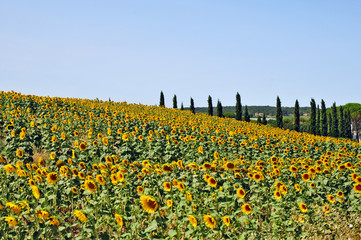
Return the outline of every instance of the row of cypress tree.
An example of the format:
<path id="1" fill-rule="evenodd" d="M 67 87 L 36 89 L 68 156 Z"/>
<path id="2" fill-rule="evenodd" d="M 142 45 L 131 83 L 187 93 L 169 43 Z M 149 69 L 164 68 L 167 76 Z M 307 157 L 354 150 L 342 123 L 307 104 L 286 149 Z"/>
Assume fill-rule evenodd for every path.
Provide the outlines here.
<path id="1" fill-rule="evenodd" d="M 310 103 L 311 109 L 309 123 L 307 132 L 317 135 L 337 137 L 348 138 L 352 138 L 351 127 L 351 115 L 349 111 L 344 111 L 341 105 L 338 110 L 335 103 L 332 104 L 331 111 L 327 111 L 324 100 L 321 101 L 321 110 L 318 104 L 316 109 L 316 101 L 312 98 Z M 244 117 L 242 115 L 242 107 L 240 94 L 237 92 L 236 96 L 235 117 L 236 120 L 243 120 L 249 122 L 251 121 L 247 106 L 245 106 Z M 277 95 L 276 110 L 276 126 L 283 129 L 283 116 L 280 98 Z M 299 103 L 296 99 L 294 111 L 294 120 L 293 124 L 294 126 L 293 130 L 300 131 L 300 122 Z M 223 109 L 220 99 L 217 102 L 217 111 L 216 116 L 223 117 Z M 213 107 L 212 98 L 209 94 L 208 99 L 208 114 L 213 116 Z M 262 118 L 258 116 L 257 122 L 261 124 L 267 124 L 267 120 L 264 113 Z M 192 97 L 190 100 L 190 109 L 192 113 L 195 113 L 194 101 Z M 160 106 L 164 106 L 164 95 L 161 91 L 160 98 Z M 178 108 L 176 95 L 173 96 L 173 108 Z M 181 110 L 185 109 L 181 103 Z"/>

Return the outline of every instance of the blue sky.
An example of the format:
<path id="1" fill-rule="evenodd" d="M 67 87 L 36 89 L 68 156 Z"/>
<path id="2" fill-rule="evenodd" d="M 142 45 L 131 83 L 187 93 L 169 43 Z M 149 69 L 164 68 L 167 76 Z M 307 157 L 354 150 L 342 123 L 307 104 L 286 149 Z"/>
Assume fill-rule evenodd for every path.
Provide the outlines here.
<path id="1" fill-rule="evenodd" d="M 177 95 L 179 107 L 182 101 L 186 108 L 193 97 L 196 107 L 207 106 L 208 95 L 212 95 L 214 106 L 218 98 L 224 106 L 234 105 L 236 92 L 240 93 L 243 105 L 275 105 L 279 95 L 283 106 L 293 106 L 297 98 L 302 106 L 308 106 L 312 97 L 319 103 L 323 98 L 329 107 L 334 101 L 338 105 L 350 102 L 361 102 L 361 1 L 305 1 L 264 1 L 166 0 L 97 1 L 93 0 L 61 1 L 29 1 L 3 0 L 0 4 L 0 90 L 7 91 L 13 90 L 26 94 L 49 96 L 109 99 L 150 105 L 158 104 L 160 91 L 164 92 L 167 107 L 171 107 L 173 94 Z"/>

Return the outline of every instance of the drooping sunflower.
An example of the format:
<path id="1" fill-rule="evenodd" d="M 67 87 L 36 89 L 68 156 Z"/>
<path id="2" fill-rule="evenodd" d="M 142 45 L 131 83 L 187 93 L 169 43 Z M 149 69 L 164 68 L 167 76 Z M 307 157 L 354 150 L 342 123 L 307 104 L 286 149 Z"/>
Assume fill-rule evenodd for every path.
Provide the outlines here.
<path id="1" fill-rule="evenodd" d="M 55 184 L 59 178 L 58 174 L 55 172 L 50 172 L 52 173 L 48 173 L 47 176 L 47 182 L 50 184 Z"/>
<path id="2" fill-rule="evenodd" d="M 114 216 L 115 216 L 115 219 L 118 225 L 121 227 L 123 226 L 123 219 L 120 215 L 116 213 Z"/>
<path id="3" fill-rule="evenodd" d="M 243 204 L 241 208 L 242 208 L 242 212 L 248 215 L 249 214 L 253 211 L 252 210 L 251 206 L 247 203 L 246 203 L 244 204 Z"/>
<path id="4" fill-rule="evenodd" d="M 87 218 L 85 214 L 81 211 L 77 210 L 76 209 L 73 213 L 81 222 L 85 223 L 87 222 Z"/>
<path id="5" fill-rule="evenodd" d="M 85 189 L 89 191 L 93 192 L 97 190 L 97 186 L 95 182 L 92 180 L 86 180 L 84 184 L 85 185 Z"/>
<path id="6" fill-rule="evenodd" d="M 205 220 L 205 225 L 210 228 L 213 229 L 216 227 L 216 222 L 214 218 L 210 215 L 204 215 L 203 218 L 204 222 Z"/>
<path id="7" fill-rule="evenodd" d="M 148 213 L 152 213 L 156 211 L 158 207 L 158 205 L 157 201 L 153 198 L 149 196 L 143 195 L 140 197 L 142 206 L 144 210 Z"/>
<path id="8" fill-rule="evenodd" d="M 245 197 L 246 193 L 244 189 L 242 188 L 238 188 L 237 191 L 238 198 L 239 197 L 243 199 Z"/>
<path id="9" fill-rule="evenodd" d="M 307 206 L 305 205 L 307 204 L 301 203 L 300 202 L 299 207 L 302 212 L 307 212 L 308 210 Z"/>
<path id="10" fill-rule="evenodd" d="M 230 220 L 228 216 L 224 216 L 223 218 L 222 216 L 222 220 L 226 226 L 229 226 L 230 224 Z"/>
<path id="11" fill-rule="evenodd" d="M 195 229 L 197 226 L 197 222 L 196 218 L 192 215 L 189 215 L 188 217 L 190 222 Z"/>
<path id="12" fill-rule="evenodd" d="M 38 199 L 40 197 L 40 193 L 38 187 L 34 185 L 32 186 L 31 187 L 32 191 L 35 198 Z"/>
<path id="13" fill-rule="evenodd" d="M 17 224 L 17 220 L 13 217 L 5 217 L 5 220 L 8 224 L 10 228 L 14 228 Z"/>

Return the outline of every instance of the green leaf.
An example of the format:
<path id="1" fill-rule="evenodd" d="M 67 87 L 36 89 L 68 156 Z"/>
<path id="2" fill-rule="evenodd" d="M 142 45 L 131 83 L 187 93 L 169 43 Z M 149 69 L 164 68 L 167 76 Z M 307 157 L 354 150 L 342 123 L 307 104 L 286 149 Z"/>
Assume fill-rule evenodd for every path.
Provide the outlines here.
<path id="1" fill-rule="evenodd" d="M 175 237 L 173 236 L 177 235 L 177 231 L 173 229 L 172 229 L 168 231 L 168 235 L 171 237 Z"/>
<path id="2" fill-rule="evenodd" d="M 151 232 L 157 229 L 158 227 L 157 221 L 155 220 L 153 220 L 150 224 L 145 230 L 144 232 L 146 233 Z"/>

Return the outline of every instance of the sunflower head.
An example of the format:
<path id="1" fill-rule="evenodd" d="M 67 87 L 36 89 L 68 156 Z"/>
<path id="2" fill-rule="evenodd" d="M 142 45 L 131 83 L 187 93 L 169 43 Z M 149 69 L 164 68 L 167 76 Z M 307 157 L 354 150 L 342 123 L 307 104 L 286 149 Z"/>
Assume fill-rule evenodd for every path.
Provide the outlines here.
<path id="1" fill-rule="evenodd" d="M 153 198 L 149 196 L 143 195 L 140 198 L 143 209 L 148 213 L 152 213 L 156 211 L 158 207 L 158 205 L 157 201 Z"/>
<path id="2" fill-rule="evenodd" d="M 206 226 L 212 229 L 214 229 L 216 226 L 216 222 L 214 218 L 210 215 L 204 215 L 203 217 L 204 223 L 205 221 Z"/>

